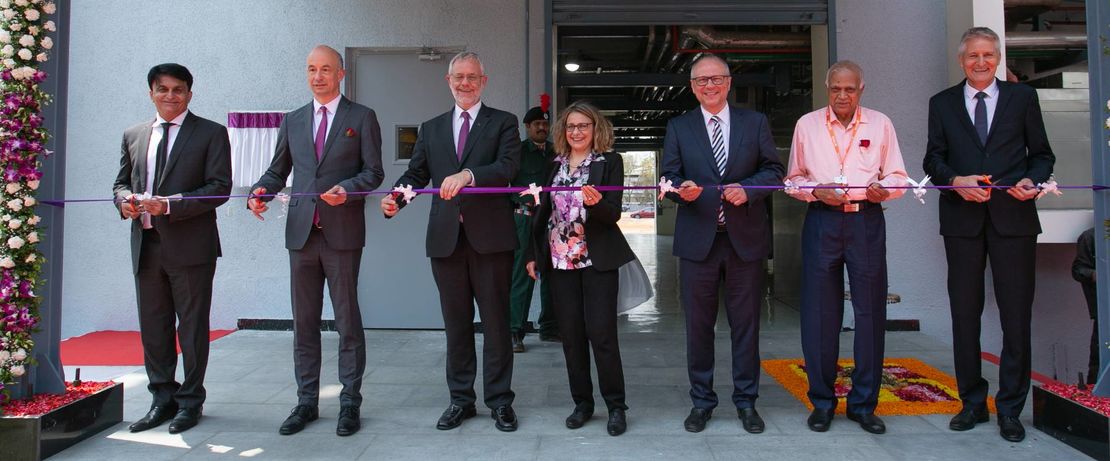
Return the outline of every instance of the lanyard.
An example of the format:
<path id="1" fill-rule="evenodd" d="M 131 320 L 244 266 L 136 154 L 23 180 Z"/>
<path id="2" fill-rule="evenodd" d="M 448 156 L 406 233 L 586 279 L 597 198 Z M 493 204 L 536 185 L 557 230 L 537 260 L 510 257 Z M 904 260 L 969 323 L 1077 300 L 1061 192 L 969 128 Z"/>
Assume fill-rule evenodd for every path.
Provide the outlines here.
<path id="1" fill-rule="evenodd" d="M 848 145 L 843 154 L 841 154 L 838 142 L 833 130 L 832 125 L 831 107 L 826 107 L 826 126 L 828 134 L 838 158 L 840 165 L 840 177 L 843 178 L 845 165 L 847 157 L 856 136 L 860 123 L 861 112 L 858 108 L 854 116 L 854 123 Z"/>

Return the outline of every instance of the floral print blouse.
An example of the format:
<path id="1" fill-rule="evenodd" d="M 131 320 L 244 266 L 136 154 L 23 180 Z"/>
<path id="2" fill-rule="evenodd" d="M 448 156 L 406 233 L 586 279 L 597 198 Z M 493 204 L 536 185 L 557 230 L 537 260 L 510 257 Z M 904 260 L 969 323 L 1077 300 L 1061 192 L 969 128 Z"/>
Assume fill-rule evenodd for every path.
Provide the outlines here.
<path id="1" fill-rule="evenodd" d="M 585 237 L 584 224 L 587 218 L 587 213 L 581 191 L 551 192 L 552 212 L 547 227 L 553 268 L 563 270 L 579 269 L 592 266 L 588 253 Z M 556 159 L 560 164 L 557 172 L 552 181 L 552 186 L 566 186 L 579 188 L 587 183 L 590 164 L 600 157 L 592 151 L 572 172 L 568 156 L 561 156 Z"/>

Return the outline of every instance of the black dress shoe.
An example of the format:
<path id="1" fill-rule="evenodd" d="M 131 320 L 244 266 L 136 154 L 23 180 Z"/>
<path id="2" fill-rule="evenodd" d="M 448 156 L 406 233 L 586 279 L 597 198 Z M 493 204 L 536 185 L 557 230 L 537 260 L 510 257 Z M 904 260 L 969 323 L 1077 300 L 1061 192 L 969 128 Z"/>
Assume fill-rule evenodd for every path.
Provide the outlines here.
<path id="1" fill-rule="evenodd" d="M 738 416 L 742 423 L 744 429 L 749 433 L 756 434 L 764 432 L 765 428 L 765 423 L 753 406 L 750 408 L 745 408 L 737 409 Z"/>
<path id="2" fill-rule="evenodd" d="M 989 422 L 989 414 L 985 408 L 979 408 L 977 409 L 965 407 L 955 416 L 950 421 L 949 428 L 954 431 L 966 431 L 974 428 L 976 424 L 981 423 Z"/>
<path id="3" fill-rule="evenodd" d="M 1012 416 L 998 416 L 998 422 L 1001 437 L 1006 440 L 1012 442 L 1020 442 L 1024 440 L 1025 436 L 1025 431 L 1023 426 L 1018 417 Z"/>
<path id="4" fill-rule="evenodd" d="M 523 343 L 523 333 L 512 333 L 512 348 L 514 353 L 522 353 L 526 351 L 525 347 Z"/>
<path id="5" fill-rule="evenodd" d="M 436 428 L 440 430 L 449 430 L 460 426 L 463 420 L 476 416 L 476 410 L 475 406 L 461 407 L 452 403 L 442 414 L 437 423 Z"/>
<path id="6" fill-rule="evenodd" d="M 309 405 L 297 405 L 279 428 L 280 435 L 291 435 L 303 430 L 307 423 L 314 421 L 319 417 L 318 407 Z"/>
<path id="7" fill-rule="evenodd" d="M 577 405 L 571 415 L 566 418 L 565 424 L 568 429 L 577 429 L 582 427 L 592 417 L 594 410 L 593 406 L 589 405 Z"/>
<path id="8" fill-rule="evenodd" d="M 194 407 L 192 408 L 182 408 L 176 413 L 169 425 L 168 430 L 169 434 L 175 434 L 183 432 L 197 425 L 202 413 L 201 407 Z"/>
<path id="9" fill-rule="evenodd" d="M 170 405 L 156 405 L 152 406 L 146 415 L 139 420 L 131 424 L 129 427 L 130 432 L 138 432 L 147 430 L 158 426 L 174 417 L 178 407 L 174 404 Z"/>
<path id="10" fill-rule="evenodd" d="M 337 436 L 349 436 L 354 434 L 360 430 L 361 426 L 359 407 L 351 405 L 346 406 L 342 406 L 339 414 L 336 432 Z"/>
<path id="11" fill-rule="evenodd" d="M 607 425 L 607 431 L 610 436 L 618 436 L 624 433 L 627 428 L 627 423 L 625 411 L 620 408 L 616 408 L 609 411 L 609 417 Z"/>
<path id="12" fill-rule="evenodd" d="M 686 431 L 696 433 L 704 430 L 707 422 L 711 417 L 712 413 L 712 409 L 695 408 L 691 409 L 690 413 L 684 422 L 684 427 Z"/>
<path id="13" fill-rule="evenodd" d="M 511 432 L 517 430 L 518 426 L 518 420 L 511 406 L 507 405 L 503 405 L 494 409 L 491 413 L 491 417 L 495 420 L 495 427 L 502 432 Z"/>
<path id="14" fill-rule="evenodd" d="M 847 415 L 848 419 L 856 422 L 866 431 L 873 434 L 881 434 L 885 433 L 886 429 L 884 422 L 873 413 L 856 413 L 848 412 Z"/>
<path id="15" fill-rule="evenodd" d="M 835 410 L 814 409 L 811 413 L 807 420 L 807 424 L 810 430 L 817 432 L 825 432 L 829 430 L 834 416 Z"/>

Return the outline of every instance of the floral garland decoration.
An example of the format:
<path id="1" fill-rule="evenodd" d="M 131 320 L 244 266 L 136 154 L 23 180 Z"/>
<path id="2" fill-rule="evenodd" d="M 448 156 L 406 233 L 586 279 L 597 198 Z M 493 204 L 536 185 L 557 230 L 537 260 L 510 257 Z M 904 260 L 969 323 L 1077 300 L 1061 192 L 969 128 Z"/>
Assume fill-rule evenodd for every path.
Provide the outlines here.
<path id="1" fill-rule="evenodd" d="M 35 244 L 41 239 L 36 228 L 41 218 L 34 213 L 36 203 L 35 192 L 41 179 L 40 158 L 50 153 L 45 147 L 50 135 L 43 126 L 42 106 L 49 103 L 49 96 L 38 87 L 46 79 L 46 73 L 36 68 L 48 59 L 48 52 L 53 46 L 53 41 L 47 34 L 56 30 L 56 24 L 46 18 L 56 12 L 56 5 L 48 0 L 0 0 L 0 177 L 0 266 L 0 401 L 6 400 L 9 390 L 4 387 L 24 375 L 33 363 L 31 334 L 37 327 L 39 301 L 33 290 L 38 282 L 43 259 Z"/>

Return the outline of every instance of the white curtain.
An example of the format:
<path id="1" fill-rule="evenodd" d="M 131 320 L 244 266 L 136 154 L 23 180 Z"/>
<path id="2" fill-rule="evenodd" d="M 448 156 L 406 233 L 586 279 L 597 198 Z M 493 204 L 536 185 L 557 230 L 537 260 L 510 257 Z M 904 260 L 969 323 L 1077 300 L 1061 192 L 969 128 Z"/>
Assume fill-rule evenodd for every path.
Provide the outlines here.
<path id="1" fill-rule="evenodd" d="M 231 147 L 233 183 L 234 187 L 249 187 L 257 181 L 269 166 L 273 157 L 277 140 L 278 130 L 286 112 L 268 111 L 237 111 L 228 113 L 228 129 Z M 287 181 L 287 186 L 292 185 L 292 174 Z"/>

